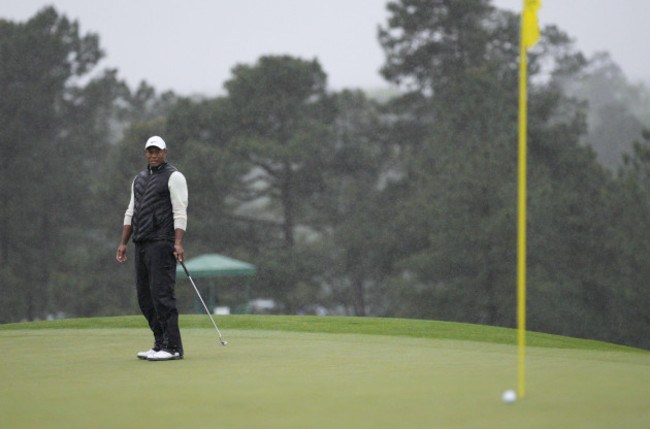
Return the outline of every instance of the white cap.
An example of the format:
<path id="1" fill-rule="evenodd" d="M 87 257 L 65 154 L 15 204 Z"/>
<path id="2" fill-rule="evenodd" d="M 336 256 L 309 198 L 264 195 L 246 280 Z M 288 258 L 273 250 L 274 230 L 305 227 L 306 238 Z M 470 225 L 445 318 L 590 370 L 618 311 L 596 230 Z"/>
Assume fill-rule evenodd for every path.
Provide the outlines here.
<path id="1" fill-rule="evenodd" d="M 150 147 L 153 146 L 160 148 L 161 150 L 165 150 L 166 146 L 165 142 L 161 137 L 157 136 L 151 136 L 147 141 L 145 145 L 145 150 Z"/>

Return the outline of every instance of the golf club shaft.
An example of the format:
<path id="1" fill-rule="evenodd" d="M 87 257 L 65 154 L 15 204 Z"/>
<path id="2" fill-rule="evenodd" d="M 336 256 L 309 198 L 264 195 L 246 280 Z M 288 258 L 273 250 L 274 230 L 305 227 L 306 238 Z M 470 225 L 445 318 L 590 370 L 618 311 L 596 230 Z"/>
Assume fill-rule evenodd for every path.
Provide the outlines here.
<path id="1" fill-rule="evenodd" d="M 226 343 L 223 341 L 221 333 L 214 320 L 198 289 L 188 271 L 183 261 L 179 261 L 198 296 L 204 308 L 216 330 L 219 336 L 220 341 L 223 346 Z"/>

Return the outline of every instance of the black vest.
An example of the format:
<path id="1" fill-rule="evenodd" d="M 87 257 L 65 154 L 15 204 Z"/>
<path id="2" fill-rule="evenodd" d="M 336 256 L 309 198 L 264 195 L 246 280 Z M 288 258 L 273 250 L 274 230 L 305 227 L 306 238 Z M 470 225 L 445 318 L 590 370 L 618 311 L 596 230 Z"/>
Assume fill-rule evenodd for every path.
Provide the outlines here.
<path id="1" fill-rule="evenodd" d="M 170 175 L 178 169 L 166 163 L 154 168 L 149 167 L 137 175 L 133 183 L 134 201 L 134 211 L 132 219 L 133 241 L 137 243 L 152 241 L 168 240 L 173 242 L 175 238 L 172 206 L 168 184 Z"/>

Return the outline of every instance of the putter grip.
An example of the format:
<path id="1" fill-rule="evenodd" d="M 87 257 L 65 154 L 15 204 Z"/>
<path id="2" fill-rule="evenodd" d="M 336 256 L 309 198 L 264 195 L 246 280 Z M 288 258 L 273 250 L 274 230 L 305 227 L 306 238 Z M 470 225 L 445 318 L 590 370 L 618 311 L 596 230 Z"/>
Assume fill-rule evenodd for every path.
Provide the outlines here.
<path id="1" fill-rule="evenodd" d="M 179 261 L 185 272 L 189 279 L 190 275 L 183 261 Z"/>

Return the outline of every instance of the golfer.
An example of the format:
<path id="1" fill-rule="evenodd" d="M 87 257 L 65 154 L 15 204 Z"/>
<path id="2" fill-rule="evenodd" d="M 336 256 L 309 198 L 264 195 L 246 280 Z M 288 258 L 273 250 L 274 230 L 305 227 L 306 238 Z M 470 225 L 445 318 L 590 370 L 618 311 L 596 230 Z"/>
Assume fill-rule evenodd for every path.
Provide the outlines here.
<path id="1" fill-rule="evenodd" d="M 176 260 L 185 261 L 182 242 L 187 224 L 188 191 L 185 177 L 177 169 L 166 162 L 167 150 L 165 141 L 160 136 L 153 136 L 148 139 L 145 145 L 145 156 L 148 164 L 147 169 L 139 173 L 133 181 L 130 202 L 125 214 L 121 241 L 117 250 L 116 259 L 121 263 L 127 260 L 126 251 L 128 240 L 132 237 L 135 244 L 135 262 L 137 297 L 139 306 L 153 332 L 154 342 L 152 349 L 137 354 L 138 358 L 153 361 L 177 360 L 183 358 L 183 350 L 178 321 L 175 292 Z"/>

